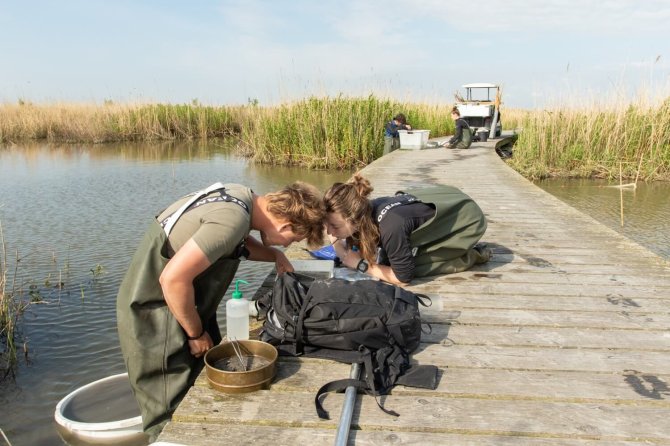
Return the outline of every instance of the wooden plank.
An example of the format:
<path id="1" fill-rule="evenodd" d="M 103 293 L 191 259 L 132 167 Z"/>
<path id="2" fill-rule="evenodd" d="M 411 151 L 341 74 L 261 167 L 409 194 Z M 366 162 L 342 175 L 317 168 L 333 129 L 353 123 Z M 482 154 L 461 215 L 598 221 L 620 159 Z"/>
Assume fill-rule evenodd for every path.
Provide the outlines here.
<path id="1" fill-rule="evenodd" d="M 442 367 L 475 367 L 514 370 L 525 370 L 586 371 L 604 373 L 619 373 L 625 370 L 638 370 L 652 374 L 667 374 L 670 369 L 670 355 L 666 352 L 644 351 L 612 351 L 608 350 L 539 348 L 533 347 L 517 347 L 466 345 L 422 344 L 421 349 L 412 356 L 421 364 L 432 364 Z"/>
<path id="2" fill-rule="evenodd" d="M 374 430 L 415 431 L 417 426 L 430 433 L 458 433 L 515 435 L 612 441 L 670 441 L 670 432 L 666 426 L 670 410 L 666 407 L 642 406 L 626 406 L 604 403 L 566 403 L 468 398 L 447 398 L 406 395 L 390 395 L 381 399 L 386 408 L 400 412 L 400 417 L 387 416 L 380 411 L 373 397 L 359 395 L 352 424 L 361 430 Z M 342 394 L 330 394 L 323 399 L 324 406 L 334 417 L 330 420 L 319 420 L 314 411 L 314 398 L 312 394 L 263 391 L 237 395 L 223 395 L 195 386 L 189 393 L 190 398 L 183 401 L 173 416 L 175 422 L 259 425 L 280 427 L 335 428 L 343 399 Z"/>
<path id="3" fill-rule="evenodd" d="M 329 446 L 334 445 L 335 433 L 334 429 L 298 428 L 288 430 L 272 426 L 248 426 L 188 423 L 170 423 L 161 435 L 160 441 L 179 443 L 191 446 L 219 446 L 223 444 L 236 445 L 252 444 L 256 446 L 294 446 L 298 445 Z M 414 446 L 439 445 L 470 446 L 502 446 L 506 445 L 523 446 L 603 446 L 600 440 L 592 440 L 526 437 L 517 435 L 480 435 L 409 432 L 391 430 L 371 431 L 351 430 L 348 445 L 377 446 L 395 444 Z M 634 446 L 649 445 L 649 442 L 625 441 L 607 442 L 607 446 Z"/>
<path id="4" fill-rule="evenodd" d="M 609 328 L 623 330 L 648 330 L 666 332 L 670 323 L 670 315 L 661 313 L 637 312 L 631 312 L 624 310 L 617 312 L 586 312 L 542 310 L 509 309 L 449 308 L 430 307 L 421 310 L 421 316 L 428 324 L 433 322 L 440 323 L 489 324 L 513 326 L 535 326 L 573 328 Z"/>
<path id="5" fill-rule="evenodd" d="M 631 276 L 610 274 L 606 275 L 600 274 L 567 274 L 560 272 L 541 270 L 530 273 L 519 271 L 506 271 L 502 269 L 480 270 L 476 269 L 454 275 L 450 275 L 441 279 L 448 282 L 464 283 L 468 281 L 486 281 L 513 284 L 517 283 L 532 284 L 575 284 L 579 285 L 617 287 L 645 286 L 649 285 L 649 278 L 641 275 Z M 670 277 L 655 277 L 653 283 L 654 288 L 665 288 L 664 298 L 670 298 Z"/>
<path id="6" fill-rule="evenodd" d="M 416 289 L 426 292 L 439 294 L 444 291 L 457 292 L 471 292 L 475 291 L 479 294 L 508 294 L 533 295 L 580 296 L 588 296 L 592 297 L 603 296 L 616 296 L 624 298 L 642 298 L 667 297 L 666 289 L 651 285 L 641 286 L 615 286 L 572 284 L 559 284 L 511 283 L 494 283 L 482 281 L 475 286 L 461 282 L 446 283 L 442 280 L 427 278 L 423 278 L 416 281 Z"/>
<path id="7" fill-rule="evenodd" d="M 623 298 L 615 296 L 601 297 L 540 295 L 496 295 L 448 292 L 444 291 L 439 295 L 432 293 L 428 294 L 432 301 L 432 305 L 439 309 L 448 311 L 478 308 L 501 309 L 541 310 L 597 312 L 616 312 L 623 311 L 653 313 L 667 313 L 670 308 L 670 299 L 661 297 L 657 298 Z"/>
<path id="8" fill-rule="evenodd" d="M 393 389 L 392 394 L 406 394 L 451 397 L 480 398 L 566 402 L 592 402 L 605 401 L 618 404 L 648 405 L 670 407 L 670 374 L 654 374 L 631 370 L 609 373 L 555 371 L 509 370 L 450 366 L 439 369 L 437 388 L 433 390 L 398 386 Z M 270 390 L 280 392 L 303 392 L 315 394 L 320 387 L 328 382 L 348 377 L 350 365 L 331 361 L 306 358 L 287 358 L 279 360 L 277 373 Z M 196 382 L 197 386 L 210 389 L 203 372 Z"/>
<path id="9" fill-rule="evenodd" d="M 439 343 L 449 345 L 493 345 L 513 347 L 536 347 L 598 349 L 670 352 L 670 334 L 663 332 L 603 329 L 585 329 L 542 327 L 463 325 L 455 325 L 433 324 L 431 332 L 422 336 L 422 341 L 428 343 Z"/>

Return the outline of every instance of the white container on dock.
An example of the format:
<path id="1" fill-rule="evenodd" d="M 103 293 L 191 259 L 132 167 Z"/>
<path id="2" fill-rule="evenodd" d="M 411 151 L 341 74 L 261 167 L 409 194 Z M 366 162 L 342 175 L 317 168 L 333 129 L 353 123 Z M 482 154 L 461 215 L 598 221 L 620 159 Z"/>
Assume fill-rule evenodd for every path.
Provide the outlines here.
<path id="1" fill-rule="evenodd" d="M 399 130 L 400 148 L 403 149 L 417 150 L 418 149 L 425 149 L 427 146 L 430 130 Z"/>
<path id="2" fill-rule="evenodd" d="M 66 396 L 57 404 L 54 416 L 59 434 L 69 444 L 74 446 L 85 445 L 105 445 L 136 446 L 148 444 L 148 437 L 143 433 L 140 411 L 132 392 L 127 372 L 107 377 L 80 387 Z"/>
<path id="3" fill-rule="evenodd" d="M 290 260 L 293 267 L 296 273 L 302 273 L 313 276 L 317 278 L 331 278 L 334 274 L 334 261 L 330 260 Z"/>

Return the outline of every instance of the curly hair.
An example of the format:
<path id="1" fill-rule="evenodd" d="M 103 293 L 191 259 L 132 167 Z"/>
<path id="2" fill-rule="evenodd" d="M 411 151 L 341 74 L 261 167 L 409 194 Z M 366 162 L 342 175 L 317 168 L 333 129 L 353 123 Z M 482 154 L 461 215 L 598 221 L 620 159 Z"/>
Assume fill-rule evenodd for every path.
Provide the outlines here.
<path id="1" fill-rule="evenodd" d="M 288 220 L 292 227 L 294 234 L 302 239 L 306 239 L 308 244 L 312 247 L 322 246 L 324 237 L 323 232 L 323 224 L 325 217 L 325 208 L 321 192 L 315 187 L 307 183 L 297 181 L 276 192 L 265 194 L 268 201 L 267 208 L 275 217 Z"/>
<path id="2" fill-rule="evenodd" d="M 357 173 L 345 183 L 336 183 L 327 190 L 324 196 L 325 209 L 326 213 L 336 212 L 356 228 L 356 232 L 346 240 L 348 246 L 358 246 L 362 257 L 369 262 L 374 262 L 379 240 L 379 230 L 372 217 L 372 205 L 368 198 L 373 189 L 368 179 Z"/>

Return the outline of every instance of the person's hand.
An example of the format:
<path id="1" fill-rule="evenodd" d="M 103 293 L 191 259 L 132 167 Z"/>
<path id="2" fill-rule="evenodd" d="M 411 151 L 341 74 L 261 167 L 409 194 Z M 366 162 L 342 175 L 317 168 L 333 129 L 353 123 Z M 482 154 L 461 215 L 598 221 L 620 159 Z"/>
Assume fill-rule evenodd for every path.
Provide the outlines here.
<path id="1" fill-rule="evenodd" d="M 294 272 L 294 268 L 288 259 L 283 252 L 275 249 L 275 264 L 276 270 L 278 275 L 282 273 L 289 272 Z"/>
<path id="2" fill-rule="evenodd" d="M 406 125 L 407 130 L 411 130 L 412 129 L 411 125 L 407 124 Z"/>
<path id="3" fill-rule="evenodd" d="M 209 349 L 213 347 L 213 342 L 210 336 L 207 332 L 203 332 L 205 333 L 199 338 L 194 340 L 188 340 L 190 352 L 194 357 L 199 358 L 203 356 Z"/>

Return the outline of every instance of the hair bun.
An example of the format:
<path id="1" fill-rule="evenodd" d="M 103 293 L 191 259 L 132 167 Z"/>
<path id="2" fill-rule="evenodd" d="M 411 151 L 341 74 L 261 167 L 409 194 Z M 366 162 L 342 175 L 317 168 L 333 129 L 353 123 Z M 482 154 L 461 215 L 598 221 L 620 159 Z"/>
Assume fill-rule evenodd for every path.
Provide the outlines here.
<path id="1" fill-rule="evenodd" d="M 374 189 L 371 185 L 369 180 L 358 173 L 355 173 L 352 177 L 348 182 L 352 184 L 355 188 L 359 195 L 365 198 L 369 196 Z"/>

